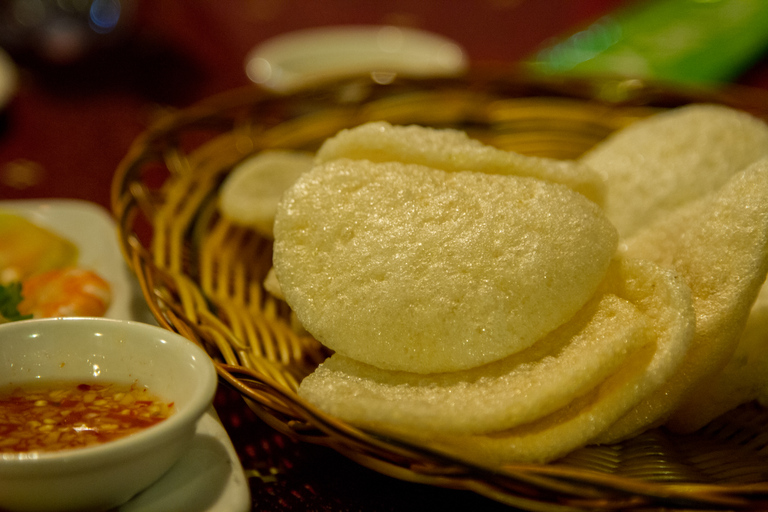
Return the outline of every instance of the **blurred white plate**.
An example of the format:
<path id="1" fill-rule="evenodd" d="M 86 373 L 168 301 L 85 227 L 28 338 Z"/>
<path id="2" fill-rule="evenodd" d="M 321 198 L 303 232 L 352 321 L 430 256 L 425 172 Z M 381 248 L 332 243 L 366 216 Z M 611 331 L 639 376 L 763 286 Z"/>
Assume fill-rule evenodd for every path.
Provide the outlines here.
<path id="1" fill-rule="evenodd" d="M 465 71 L 468 65 L 466 53 L 456 42 L 439 35 L 419 30 L 392 26 L 361 26 L 356 25 L 308 29 L 288 33 L 268 40 L 254 48 L 247 56 L 245 64 L 246 73 L 252 81 L 274 91 L 290 92 L 319 80 L 370 73 L 376 81 L 390 81 L 398 74 L 411 77 L 444 76 L 456 75 Z"/>
<path id="2" fill-rule="evenodd" d="M 191 450 L 156 483 L 119 508 L 117 512 L 166 512 L 173 511 L 196 512 L 245 512 L 251 508 L 249 487 L 235 450 L 213 407 L 199 421 Z M 95 271 L 111 284 L 113 301 L 105 317 L 156 323 L 143 298 L 135 278 L 126 265 L 119 248 L 115 223 L 108 211 L 96 204 L 78 200 L 53 199 L 39 200 L 0 201 L 0 210 L 13 212 L 72 241 L 79 247 L 79 266 Z"/>
<path id="3" fill-rule="evenodd" d="M 6 106 L 16 91 L 18 79 L 18 72 L 15 64 L 7 53 L 0 48 L 0 109 Z"/>

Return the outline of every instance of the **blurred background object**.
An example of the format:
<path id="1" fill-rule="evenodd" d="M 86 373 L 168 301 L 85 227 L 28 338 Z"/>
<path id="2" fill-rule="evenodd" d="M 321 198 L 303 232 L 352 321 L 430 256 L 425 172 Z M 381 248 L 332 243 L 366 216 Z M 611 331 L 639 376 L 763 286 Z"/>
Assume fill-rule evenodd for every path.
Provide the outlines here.
<path id="1" fill-rule="evenodd" d="M 274 37 L 260 44 L 247 56 L 245 65 L 246 73 L 253 82 L 270 89 L 285 92 L 309 85 L 314 81 L 370 73 L 374 81 L 381 83 L 391 82 L 397 75 L 416 77 L 457 75 L 466 71 L 468 67 L 466 53 L 461 46 L 451 40 L 436 34 L 420 30 L 390 25 L 354 25 L 327 27 L 301 30 Z"/>
<path id="2" fill-rule="evenodd" d="M 761 56 L 768 45 L 768 0 L 644 0 L 627 3 L 599 18 L 584 28 L 557 39 L 536 53 L 529 63 L 528 69 L 534 72 L 551 75 L 567 74 L 586 75 L 616 75 L 684 83 L 720 83 L 734 79 Z"/>
<path id="3" fill-rule="evenodd" d="M 0 49 L 0 110 L 4 107 L 14 94 L 18 83 L 18 72 L 15 64 L 9 55 L 4 51 Z"/>
<path id="4" fill-rule="evenodd" d="M 34 57 L 53 64 L 70 64 L 98 49 L 113 45 L 126 34 L 131 25 L 133 10 L 133 0 L 6 0 L 0 4 L 0 44 L 12 53 Z"/>

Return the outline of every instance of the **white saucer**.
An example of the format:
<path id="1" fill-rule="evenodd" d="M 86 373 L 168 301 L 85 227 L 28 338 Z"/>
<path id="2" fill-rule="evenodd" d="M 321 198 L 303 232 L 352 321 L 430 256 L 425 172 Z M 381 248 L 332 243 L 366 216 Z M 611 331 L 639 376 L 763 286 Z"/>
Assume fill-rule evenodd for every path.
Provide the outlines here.
<path id="1" fill-rule="evenodd" d="M 365 26 L 353 25 L 309 29 L 288 33 L 268 40 L 254 48 L 247 56 L 245 64 L 246 73 L 252 81 L 268 89 L 280 92 L 290 92 L 319 80 L 370 73 L 376 81 L 391 81 L 396 74 L 412 77 L 443 76 L 457 75 L 465 71 L 468 65 L 466 53 L 456 42 L 439 35 L 419 30 L 392 26 Z"/>
<path id="2" fill-rule="evenodd" d="M 248 483 L 234 448 L 213 407 L 198 422 L 191 449 L 157 482 L 113 512 L 245 512 L 251 510 L 250 493 Z"/>
<path id="3" fill-rule="evenodd" d="M 115 512 L 245 512 L 251 509 L 249 486 L 234 448 L 213 407 L 199 421 L 192 447 L 160 480 L 119 508 Z M 70 240 L 79 247 L 79 265 L 97 272 L 111 284 L 113 301 L 105 317 L 156 323 L 142 296 L 135 278 L 126 265 L 118 246 L 116 225 L 108 212 L 99 205 L 79 200 L 53 199 L 39 200 L 0 201 L 0 210 L 13 212 Z"/>

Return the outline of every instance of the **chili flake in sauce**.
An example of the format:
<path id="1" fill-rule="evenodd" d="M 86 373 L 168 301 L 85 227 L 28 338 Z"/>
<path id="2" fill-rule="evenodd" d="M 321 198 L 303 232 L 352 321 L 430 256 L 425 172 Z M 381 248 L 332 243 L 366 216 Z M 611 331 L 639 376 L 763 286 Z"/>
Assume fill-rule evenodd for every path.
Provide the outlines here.
<path id="1" fill-rule="evenodd" d="M 50 386 L 18 387 L 0 392 L 0 453 L 40 451 L 52 451 L 76 448 L 102 443 L 129 435 L 163 421 L 172 413 L 173 403 L 165 402 L 149 393 L 147 389 L 136 384 L 126 385 L 112 383 L 96 384 L 59 383 Z"/>

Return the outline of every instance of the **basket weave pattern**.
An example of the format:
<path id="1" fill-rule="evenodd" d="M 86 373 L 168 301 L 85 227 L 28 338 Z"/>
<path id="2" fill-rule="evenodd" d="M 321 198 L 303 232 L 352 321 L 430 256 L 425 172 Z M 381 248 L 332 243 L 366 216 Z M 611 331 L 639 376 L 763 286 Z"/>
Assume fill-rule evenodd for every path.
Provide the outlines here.
<path id="1" fill-rule="evenodd" d="M 436 485 L 468 489 L 526 510 L 686 508 L 768 509 L 768 412 L 750 403 L 690 436 L 676 436 L 658 429 L 617 445 L 582 448 L 554 464 L 481 467 L 443 457 L 423 446 L 413 446 L 362 431 L 319 412 L 296 395 L 297 383 L 328 355 L 316 340 L 292 327 L 289 307 L 263 290 L 262 283 L 271 265 L 272 242 L 219 216 L 217 208 L 217 189 L 233 166 L 255 152 L 275 147 L 315 151 L 323 140 L 344 128 L 375 120 L 461 129 L 486 143 L 526 154 L 574 159 L 611 132 L 655 111 L 696 101 L 722 102 L 768 118 L 768 101 L 725 92 L 672 91 L 633 81 L 528 81 L 498 73 L 479 73 L 463 78 L 377 84 L 366 78 L 327 84 L 289 96 L 272 95 L 257 89 L 238 90 L 161 118 L 134 143 L 113 177 L 112 204 L 126 261 L 137 276 L 147 303 L 161 325 L 203 345 L 215 360 L 221 378 L 243 395 L 247 404 L 269 425 L 298 439 L 330 446 L 361 464 L 395 477 Z"/>

